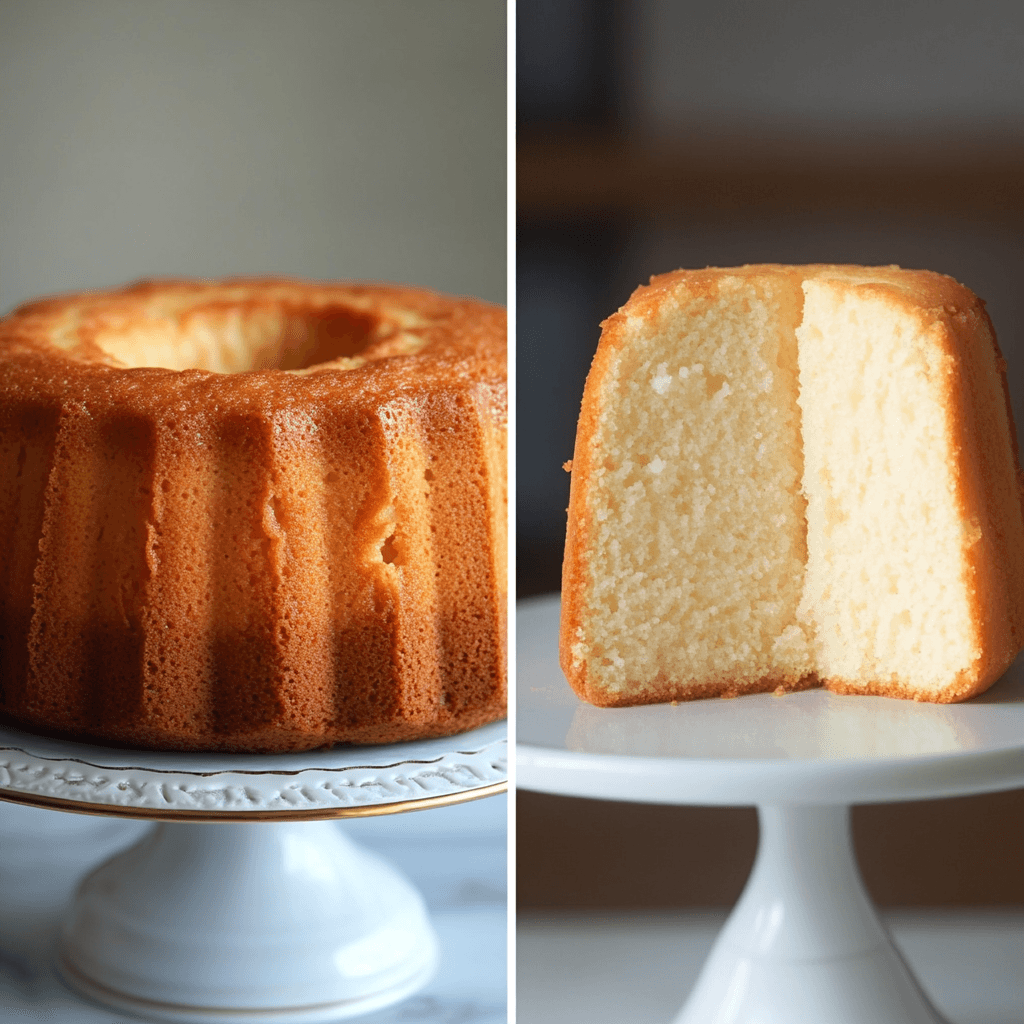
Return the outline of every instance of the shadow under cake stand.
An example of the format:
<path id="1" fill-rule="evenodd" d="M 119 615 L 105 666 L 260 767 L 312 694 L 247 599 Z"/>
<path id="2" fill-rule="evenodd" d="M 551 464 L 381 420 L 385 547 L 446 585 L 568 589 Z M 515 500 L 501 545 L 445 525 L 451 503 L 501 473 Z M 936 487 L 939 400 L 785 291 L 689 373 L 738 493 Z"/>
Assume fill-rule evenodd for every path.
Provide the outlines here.
<path id="1" fill-rule="evenodd" d="M 1020 659 L 990 691 L 961 705 L 939 705 L 871 697 L 843 697 L 820 690 L 617 709 L 598 709 L 578 700 L 558 667 L 558 597 L 521 602 L 517 616 L 517 786 L 546 793 L 646 803 L 759 806 L 760 837 L 755 867 L 675 1024 L 773 1024 L 827 1020 L 835 1024 L 938 1024 L 943 1020 L 915 980 L 883 927 L 861 881 L 850 840 L 849 805 L 969 795 L 1024 786 L 1024 659 Z"/>
<path id="2" fill-rule="evenodd" d="M 499 722 L 454 737 L 373 747 L 346 747 L 288 755 L 187 754 L 123 750 L 31 735 L 0 727 L 0 799 L 57 810 L 160 821 L 139 843 L 98 866 L 82 883 L 61 931 L 58 966 L 67 984 L 93 1000 L 140 1016 L 173 1021 L 326 1022 L 367 1013 L 410 996 L 432 977 L 437 963 L 437 943 L 420 894 L 393 867 L 348 840 L 332 819 L 379 815 L 440 807 L 503 792 L 507 785 L 507 723 Z"/>

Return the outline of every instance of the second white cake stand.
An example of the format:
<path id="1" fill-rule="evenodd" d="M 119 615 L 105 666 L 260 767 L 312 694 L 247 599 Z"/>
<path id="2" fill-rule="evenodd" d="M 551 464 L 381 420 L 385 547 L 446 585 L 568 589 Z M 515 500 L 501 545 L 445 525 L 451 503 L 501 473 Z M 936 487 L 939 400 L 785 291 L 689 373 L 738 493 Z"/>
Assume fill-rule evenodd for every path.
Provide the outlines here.
<path id="1" fill-rule="evenodd" d="M 136 845 L 105 862 L 83 881 L 62 931 L 58 966 L 68 984 L 93 1000 L 141 1016 L 170 1021 L 222 1021 L 315 1024 L 365 1014 L 407 997 L 428 982 L 436 967 L 437 943 L 420 896 L 395 869 L 349 841 L 331 819 L 427 809 L 499 793 L 507 786 L 507 728 L 503 721 L 455 737 L 411 743 L 272 756 L 158 753 L 120 750 L 40 737 L 0 728 L 0 799 L 60 810 L 162 821 Z"/>
<path id="2" fill-rule="evenodd" d="M 648 803 L 758 806 L 761 831 L 755 869 L 675 1024 L 786 1024 L 826 1020 L 833 1024 L 941 1024 L 942 1020 L 886 934 L 862 883 L 850 840 L 848 805 L 956 796 L 1024 786 L 1024 663 L 1019 661 L 989 692 L 962 705 L 936 705 L 868 697 L 842 697 L 822 690 L 622 709 L 597 709 L 578 700 L 558 668 L 558 597 L 522 603 L 518 613 L 517 786 L 557 794 Z"/>

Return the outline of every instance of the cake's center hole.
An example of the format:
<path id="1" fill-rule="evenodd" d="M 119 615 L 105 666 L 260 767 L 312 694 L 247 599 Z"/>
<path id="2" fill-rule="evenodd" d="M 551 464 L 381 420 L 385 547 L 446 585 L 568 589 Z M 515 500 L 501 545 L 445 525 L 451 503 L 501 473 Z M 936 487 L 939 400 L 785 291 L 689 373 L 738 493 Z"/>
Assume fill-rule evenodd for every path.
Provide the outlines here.
<path id="1" fill-rule="evenodd" d="M 338 360 L 347 360 L 346 366 L 358 365 L 367 359 L 416 349 L 416 338 L 395 336 L 395 330 L 372 313 L 345 306 L 297 309 L 280 304 L 247 306 L 231 303 L 212 303 L 164 318 L 134 318 L 123 324 L 109 322 L 97 325 L 90 333 L 92 340 L 108 355 L 127 367 L 159 367 L 176 370 L 199 369 L 228 373 L 270 369 L 299 370 Z"/>

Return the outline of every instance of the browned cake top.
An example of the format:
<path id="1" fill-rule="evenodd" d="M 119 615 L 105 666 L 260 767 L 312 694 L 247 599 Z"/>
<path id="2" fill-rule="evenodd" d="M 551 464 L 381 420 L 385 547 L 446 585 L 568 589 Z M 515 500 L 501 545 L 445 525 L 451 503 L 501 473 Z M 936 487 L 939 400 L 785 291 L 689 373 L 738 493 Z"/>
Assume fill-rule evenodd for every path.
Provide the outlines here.
<path id="1" fill-rule="evenodd" d="M 451 298 L 426 290 L 375 284 L 310 283 L 278 279 L 240 279 L 220 282 L 171 280 L 141 282 L 116 291 L 72 294 L 29 302 L 0 321 L 0 389 L 25 393 L 70 389 L 88 402 L 102 402 L 105 398 L 149 408 L 195 399 L 229 408 L 238 405 L 278 408 L 338 401 L 340 394 L 355 399 L 425 390 L 438 380 L 456 377 L 498 384 L 505 376 L 505 310 L 476 300 Z"/>

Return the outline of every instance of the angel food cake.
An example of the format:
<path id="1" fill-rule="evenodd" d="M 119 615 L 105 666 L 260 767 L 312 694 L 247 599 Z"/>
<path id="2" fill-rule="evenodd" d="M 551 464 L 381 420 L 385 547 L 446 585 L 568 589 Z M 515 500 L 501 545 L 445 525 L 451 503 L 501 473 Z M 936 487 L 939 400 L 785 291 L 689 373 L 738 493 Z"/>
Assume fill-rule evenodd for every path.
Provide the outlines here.
<path id="1" fill-rule="evenodd" d="M 961 701 L 990 687 L 1024 645 L 1024 492 L 1003 360 L 982 302 L 965 287 L 938 273 L 887 268 L 765 265 L 677 272 L 655 278 L 607 321 L 587 382 L 574 453 L 562 595 L 561 662 L 579 696 L 602 707 L 825 685 L 831 690 L 945 702 Z"/>

